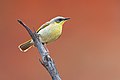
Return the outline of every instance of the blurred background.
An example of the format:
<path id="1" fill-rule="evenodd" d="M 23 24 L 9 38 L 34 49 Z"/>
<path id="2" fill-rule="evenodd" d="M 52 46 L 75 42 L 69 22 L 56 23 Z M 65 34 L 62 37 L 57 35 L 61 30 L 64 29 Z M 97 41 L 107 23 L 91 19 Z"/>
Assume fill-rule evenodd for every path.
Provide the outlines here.
<path id="1" fill-rule="evenodd" d="M 23 53 L 18 49 L 18 45 L 23 42 L 29 39 L 30 39 L 30 37 L 27 32 L 17 21 L 17 19 L 20 19 L 25 23 L 32 29 L 33 29 L 33 27 L 37 30 L 38 27 L 47 21 L 57 16 L 71 17 L 71 20 L 70 20 L 64 24 L 63 29 L 63 33 L 61 37 L 56 41 L 47 45 L 48 48 L 51 54 L 50 53 L 51 56 L 54 60 L 61 77 L 64 80 L 96 80 L 120 80 L 120 0 L 56 0 L 19 0 L 0 0 L 0 80 L 51 80 L 51 78 L 46 70 L 39 62 L 39 58 L 41 57 L 36 48 L 33 48 L 28 51 L 29 52 Z"/>

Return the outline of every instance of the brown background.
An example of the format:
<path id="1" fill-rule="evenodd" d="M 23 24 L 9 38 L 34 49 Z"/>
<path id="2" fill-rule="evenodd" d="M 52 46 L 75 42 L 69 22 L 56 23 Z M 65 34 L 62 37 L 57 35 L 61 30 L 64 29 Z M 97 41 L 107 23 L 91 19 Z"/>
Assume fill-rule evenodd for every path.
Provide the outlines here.
<path id="1" fill-rule="evenodd" d="M 0 0 L 0 80 L 52 80 L 47 72 L 39 62 L 40 55 L 39 54 L 36 48 L 34 48 L 30 49 L 27 53 L 21 53 L 17 47 L 20 43 L 21 43 L 29 39 L 28 33 L 25 30 L 22 26 L 18 24 L 17 19 L 22 19 L 32 30 L 35 26 L 35 30 L 36 29 L 45 22 L 56 16 L 61 15 L 67 17 L 71 17 L 70 21 L 66 22 L 63 28 L 63 33 L 60 39 L 55 42 L 48 45 L 51 55 L 53 58 L 56 64 L 58 70 L 63 80 L 116 80 L 120 80 L 120 0 L 30 0 Z"/>

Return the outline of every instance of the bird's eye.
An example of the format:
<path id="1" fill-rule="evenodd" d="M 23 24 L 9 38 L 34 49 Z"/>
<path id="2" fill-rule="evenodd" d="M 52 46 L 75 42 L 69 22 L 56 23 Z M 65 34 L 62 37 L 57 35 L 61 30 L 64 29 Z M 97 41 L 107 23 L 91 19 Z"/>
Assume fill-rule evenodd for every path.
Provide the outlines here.
<path id="1" fill-rule="evenodd" d="M 62 21 L 64 19 L 57 19 L 56 22 L 58 23 Z"/>

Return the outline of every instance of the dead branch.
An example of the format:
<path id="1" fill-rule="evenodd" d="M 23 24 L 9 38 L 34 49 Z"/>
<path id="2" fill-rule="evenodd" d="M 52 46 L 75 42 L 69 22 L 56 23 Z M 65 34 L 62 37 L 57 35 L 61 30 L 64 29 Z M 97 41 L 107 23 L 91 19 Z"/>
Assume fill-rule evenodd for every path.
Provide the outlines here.
<path id="1" fill-rule="evenodd" d="M 41 42 L 39 38 L 39 35 L 35 32 L 37 31 L 32 32 L 31 29 L 20 20 L 18 20 L 18 21 L 27 31 L 33 40 L 34 41 L 34 45 L 37 47 L 40 54 L 42 58 L 42 60 L 39 59 L 40 63 L 44 66 L 49 73 L 52 78 L 52 80 L 61 80 L 61 79 L 57 70 L 55 66 L 55 64 L 51 57 L 50 56 L 48 50 L 46 48 Z"/>

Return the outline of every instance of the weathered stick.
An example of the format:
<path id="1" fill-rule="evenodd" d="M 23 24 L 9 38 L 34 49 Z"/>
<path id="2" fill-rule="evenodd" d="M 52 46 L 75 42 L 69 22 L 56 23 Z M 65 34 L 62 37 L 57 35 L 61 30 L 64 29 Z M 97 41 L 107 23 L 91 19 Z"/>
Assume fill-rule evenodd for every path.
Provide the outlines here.
<path id="1" fill-rule="evenodd" d="M 61 79 L 57 70 L 55 66 L 54 62 L 50 56 L 48 51 L 47 50 L 45 46 L 44 48 L 44 46 L 39 39 L 39 36 L 36 32 L 36 31 L 33 33 L 28 26 L 24 24 L 21 20 L 18 20 L 19 23 L 26 29 L 33 40 L 34 41 L 34 45 L 37 47 L 39 52 L 42 57 L 42 62 L 39 58 L 39 60 L 43 66 L 44 66 L 51 76 L 52 78 L 52 80 L 61 80 Z"/>

